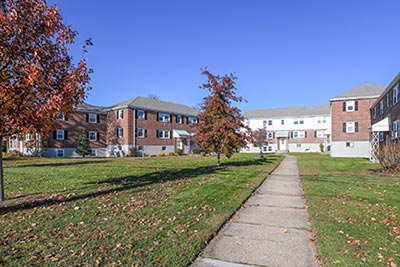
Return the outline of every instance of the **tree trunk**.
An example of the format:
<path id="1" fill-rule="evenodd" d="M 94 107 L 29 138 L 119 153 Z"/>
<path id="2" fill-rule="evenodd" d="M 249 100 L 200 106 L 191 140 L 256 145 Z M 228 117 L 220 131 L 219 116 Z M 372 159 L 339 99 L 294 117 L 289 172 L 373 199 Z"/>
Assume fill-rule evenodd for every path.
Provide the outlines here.
<path id="1" fill-rule="evenodd" d="M 3 163 L 2 150 L 1 148 L 0 159 L 0 202 L 5 200 L 4 191 L 4 182 L 3 167 Z M 0 136 L 0 143 L 2 146 L 3 140 L 3 136 Z"/>
<path id="2" fill-rule="evenodd" d="M 217 153 L 217 165 L 219 168 L 221 164 L 220 163 L 220 153 Z"/>
<path id="3" fill-rule="evenodd" d="M 263 159 L 264 157 L 262 150 L 262 148 L 260 148 L 260 159 Z"/>

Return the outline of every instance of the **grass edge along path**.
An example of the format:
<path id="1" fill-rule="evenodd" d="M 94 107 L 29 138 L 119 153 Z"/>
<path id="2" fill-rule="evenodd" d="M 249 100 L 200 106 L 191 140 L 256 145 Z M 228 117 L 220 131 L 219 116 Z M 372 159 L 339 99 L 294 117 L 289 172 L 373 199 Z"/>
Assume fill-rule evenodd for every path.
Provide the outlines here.
<path id="1" fill-rule="evenodd" d="M 15 199 L 40 193 L 45 197 L 43 201 L 32 205 L 16 206 L 12 209 L 0 206 L 0 229 L 2 237 L 0 241 L 0 266 L 12 266 L 16 264 L 27 266 L 185 266 L 195 259 L 206 243 L 264 180 L 280 162 L 282 157 L 270 155 L 263 161 L 258 159 L 258 155 L 235 154 L 230 160 L 224 159 L 222 168 L 215 168 L 215 157 L 186 157 L 139 159 L 94 159 L 82 161 L 78 159 L 45 159 L 11 160 L 6 162 L 6 172 L 7 192 Z"/>
<path id="2" fill-rule="evenodd" d="M 333 158 L 328 155 L 324 155 L 309 153 L 297 154 L 299 169 L 312 222 L 316 237 L 316 242 L 324 266 L 387 266 L 394 267 L 400 265 L 400 180 L 399 176 L 385 176 L 377 174 L 378 164 L 370 164 L 367 159 L 351 158 Z"/>

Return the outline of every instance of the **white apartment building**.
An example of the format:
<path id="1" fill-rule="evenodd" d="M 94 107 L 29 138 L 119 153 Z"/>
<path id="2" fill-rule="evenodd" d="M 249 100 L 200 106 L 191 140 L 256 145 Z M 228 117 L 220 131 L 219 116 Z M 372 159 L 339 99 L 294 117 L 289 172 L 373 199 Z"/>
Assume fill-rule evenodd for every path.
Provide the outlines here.
<path id="1" fill-rule="evenodd" d="M 251 130 L 255 130 L 263 128 L 267 129 L 268 146 L 263 147 L 263 152 L 276 152 L 280 151 L 297 152 L 320 152 L 322 143 L 324 151 L 329 151 L 330 147 L 331 124 L 330 105 L 323 105 L 321 106 L 310 106 L 298 107 L 280 108 L 256 110 L 249 110 L 244 113 L 245 119 L 245 123 Z M 252 144 L 248 144 L 247 148 L 243 148 L 242 152 L 254 153 L 259 152 L 259 148 L 255 147 Z"/>

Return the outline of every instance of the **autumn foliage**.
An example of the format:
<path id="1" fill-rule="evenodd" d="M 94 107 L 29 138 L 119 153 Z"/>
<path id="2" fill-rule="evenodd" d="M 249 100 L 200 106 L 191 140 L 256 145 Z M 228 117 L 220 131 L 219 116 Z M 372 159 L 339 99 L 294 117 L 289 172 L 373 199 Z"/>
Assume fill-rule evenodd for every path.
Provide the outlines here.
<path id="1" fill-rule="evenodd" d="M 61 113 L 67 115 L 71 112 L 73 107 L 84 99 L 89 80 L 89 71 L 85 59 L 80 60 L 75 67 L 69 52 L 69 45 L 73 44 L 77 32 L 70 27 L 63 24 L 59 10 L 56 6 L 48 7 L 45 0 L 2 0 L 0 4 L 0 119 L 0 143 L 4 137 L 24 133 L 40 133 L 43 138 L 49 133 L 57 117 Z M 84 47 L 86 53 L 86 46 L 91 45 L 91 41 L 87 41 Z"/>
<path id="2" fill-rule="evenodd" d="M 233 106 L 233 102 L 240 102 L 244 99 L 235 95 L 236 88 L 235 81 L 238 78 L 233 74 L 222 76 L 217 76 L 212 74 L 207 70 L 203 70 L 201 73 L 207 77 L 207 82 L 200 87 L 210 91 L 210 95 L 204 98 L 203 104 L 201 106 L 201 110 L 198 116 L 196 142 L 204 148 L 205 152 L 209 153 L 213 152 L 218 154 L 218 165 L 220 165 L 220 154 L 224 154 L 228 158 L 236 151 L 246 146 L 246 134 L 240 130 L 247 128 L 243 123 L 244 118 L 239 108 Z"/>

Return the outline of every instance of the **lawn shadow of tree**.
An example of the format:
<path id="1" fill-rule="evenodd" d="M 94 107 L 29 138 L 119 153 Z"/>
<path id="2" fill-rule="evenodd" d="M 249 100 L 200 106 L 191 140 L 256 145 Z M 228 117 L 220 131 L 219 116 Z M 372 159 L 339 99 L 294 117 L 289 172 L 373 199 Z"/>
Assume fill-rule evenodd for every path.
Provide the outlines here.
<path id="1" fill-rule="evenodd" d="M 88 161 L 80 161 L 66 162 L 48 163 L 29 164 L 24 165 L 20 165 L 14 166 L 19 168 L 32 167 L 57 167 L 68 166 L 81 165 L 94 164 L 98 164 L 103 163 L 110 162 L 110 160 L 92 160 Z"/>
<path id="2" fill-rule="evenodd" d="M 222 166 L 218 167 L 213 165 L 194 168 L 172 169 L 168 169 L 149 173 L 142 175 L 135 175 L 120 177 L 114 177 L 99 181 L 86 183 L 86 185 L 97 185 L 110 186 L 111 188 L 67 197 L 61 196 L 55 192 L 50 196 L 37 199 L 27 199 L 20 196 L 18 198 L 7 200 L 0 204 L 0 215 L 10 212 L 14 212 L 22 210 L 32 209 L 38 207 L 48 206 L 56 204 L 71 202 L 84 199 L 100 197 L 101 196 L 132 189 L 158 183 L 187 179 L 192 179 L 204 175 L 209 175 L 219 171 L 228 169 L 230 167 L 253 166 L 265 164 L 271 162 L 267 159 L 257 159 L 253 160 L 225 162 Z M 39 165 L 43 167 L 48 166 L 45 164 Z M 30 196 L 33 194 L 28 194 L 25 196 Z"/>

